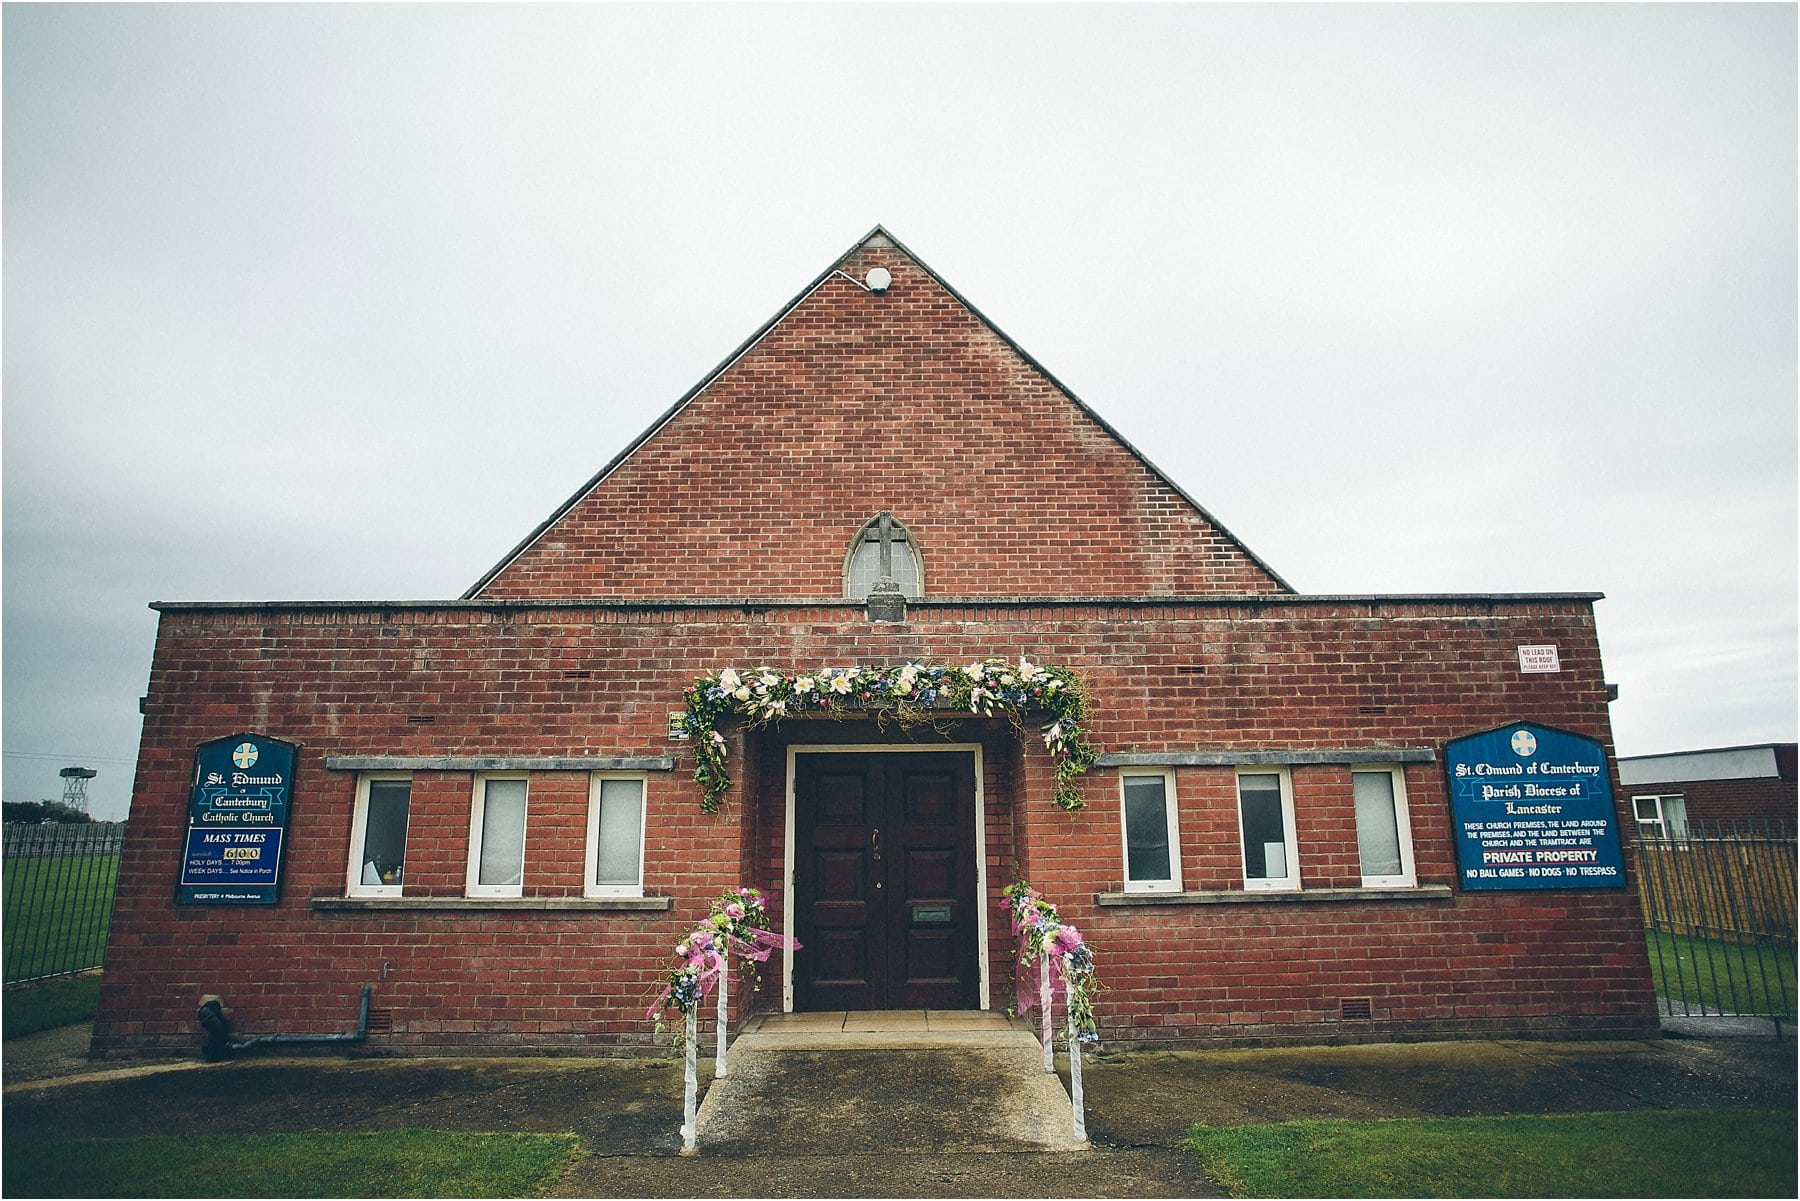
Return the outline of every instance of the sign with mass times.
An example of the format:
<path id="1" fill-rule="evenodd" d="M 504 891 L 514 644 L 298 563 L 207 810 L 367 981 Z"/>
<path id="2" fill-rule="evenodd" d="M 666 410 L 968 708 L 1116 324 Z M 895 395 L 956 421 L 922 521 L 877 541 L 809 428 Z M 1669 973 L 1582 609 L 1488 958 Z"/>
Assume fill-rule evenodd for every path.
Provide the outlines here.
<path id="1" fill-rule="evenodd" d="M 1623 887 L 1624 881 L 1621 846 L 1604 748 L 1595 740 L 1532 723 L 1516 723 L 1446 743 L 1444 760 L 1462 888 L 1481 890 Z"/>
<path id="2" fill-rule="evenodd" d="M 204 743 L 197 746 L 183 861 L 175 898 L 178 904 L 275 904 L 279 898 L 281 858 L 289 814 L 297 747 L 293 744 L 256 734 L 241 734 Z"/>

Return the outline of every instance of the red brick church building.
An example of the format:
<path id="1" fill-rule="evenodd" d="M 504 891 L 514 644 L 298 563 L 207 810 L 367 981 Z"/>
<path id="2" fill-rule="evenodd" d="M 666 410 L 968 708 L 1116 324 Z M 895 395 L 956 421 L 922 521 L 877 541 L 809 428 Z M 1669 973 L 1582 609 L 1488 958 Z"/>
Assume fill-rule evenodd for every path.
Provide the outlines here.
<path id="1" fill-rule="evenodd" d="M 1447 746 L 1512 724 L 1600 748 L 1602 781 L 1615 773 L 1592 595 L 1302 596 L 893 237 L 879 228 L 856 244 L 455 601 L 163 603 L 94 1046 L 100 1051 L 192 1050 L 199 997 L 223 997 L 240 1032 L 330 1033 L 354 1025 L 360 988 L 374 986 L 367 1050 L 412 1053 L 494 1047 L 591 1054 L 653 1045 L 646 1013 L 680 939 L 726 887 L 755 885 L 802 949 L 773 957 L 749 1006 L 780 1009 L 1005 1008 L 1014 1002 L 1013 951 L 1001 889 L 1026 878 L 1083 931 L 1098 957 L 1100 1036 L 1115 1046 L 1499 1036 L 1650 1036 L 1658 1029 L 1635 890 L 1621 868 L 1554 887 L 1517 887 L 1523 868 L 1465 874 Z M 979 710 L 856 704 L 850 685 L 906 666 L 959 671 L 996 659 L 991 679 L 1052 666 L 1080 684 L 1093 765 L 1068 779 L 1084 807 L 1059 806 L 1057 763 L 1030 703 Z M 797 704 L 779 720 L 718 719 L 730 787 L 709 798 L 683 694 L 727 668 L 725 698 L 772 682 Z M 292 748 L 292 767 L 212 771 L 211 749 L 273 764 L 272 745 Z M 847 702 L 823 715 L 796 702 L 819 688 Z M 227 776 L 263 792 L 200 795 Z M 270 814 L 256 836 L 226 806 Z"/>

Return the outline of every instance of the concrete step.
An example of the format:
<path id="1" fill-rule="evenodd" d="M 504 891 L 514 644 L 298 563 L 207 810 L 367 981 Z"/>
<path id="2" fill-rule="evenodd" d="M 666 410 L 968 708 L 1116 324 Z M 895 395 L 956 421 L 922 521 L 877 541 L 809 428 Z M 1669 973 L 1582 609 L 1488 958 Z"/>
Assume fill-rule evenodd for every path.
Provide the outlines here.
<path id="1" fill-rule="evenodd" d="M 762 1021 L 731 1043 L 728 1077 L 713 1081 L 698 1112 L 698 1147 L 704 1155 L 862 1154 L 887 1152 L 897 1154 L 1079 1150 L 1086 1145 L 1074 1139 L 1070 1098 L 1058 1077 L 1044 1071 L 1040 1046 L 1030 1032 L 993 1013 L 941 1020 L 934 1030 L 922 1010 L 886 1022 L 866 1015 L 847 1015 L 836 1025 L 825 1015 L 794 1015 L 803 1021 Z M 704 1080 L 712 1071 L 711 1043 L 702 1035 L 700 1073 Z"/>

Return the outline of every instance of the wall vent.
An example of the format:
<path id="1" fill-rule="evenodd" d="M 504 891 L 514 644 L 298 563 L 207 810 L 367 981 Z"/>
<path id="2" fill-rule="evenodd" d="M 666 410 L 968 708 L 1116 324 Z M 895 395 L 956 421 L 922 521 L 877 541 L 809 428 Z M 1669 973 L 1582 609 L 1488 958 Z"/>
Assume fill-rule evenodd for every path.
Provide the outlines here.
<path id="1" fill-rule="evenodd" d="M 1206 670 L 1205 665 L 1195 664 L 1179 665 L 1174 668 L 1178 674 L 1195 675 L 1200 675 L 1205 674 Z"/>
<path id="2" fill-rule="evenodd" d="M 563 672 L 563 678 L 572 680 L 579 679 L 590 679 L 592 674 L 590 671 L 582 670 L 573 670 Z"/>
<path id="3" fill-rule="evenodd" d="M 1358 714 L 1365 715 L 1386 715 L 1389 711 L 1388 706 L 1384 705 L 1367 705 L 1359 707 Z"/>
<path id="4" fill-rule="evenodd" d="M 391 1033 L 393 1028 L 393 1018 L 391 1009 L 370 1008 L 368 1012 L 367 1029 L 369 1033 Z"/>
<path id="5" fill-rule="evenodd" d="M 424 725 L 431 725 L 435 723 L 435 715 L 409 714 L 406 718 L 407 724 Z"/>
<path id="6" fill-rule="evenodd" d="M 1340 998 L 1340 1019 L 1345 1021 L 1366 1020 L 1372 1020 L 1372 998 L 1366 997 Z"/>

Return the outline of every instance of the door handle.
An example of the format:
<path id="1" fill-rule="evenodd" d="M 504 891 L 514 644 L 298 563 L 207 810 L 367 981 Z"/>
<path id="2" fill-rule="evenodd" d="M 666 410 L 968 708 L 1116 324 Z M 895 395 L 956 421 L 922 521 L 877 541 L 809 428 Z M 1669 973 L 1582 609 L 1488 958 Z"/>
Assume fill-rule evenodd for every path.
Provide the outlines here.
<path id="1" fill-rule="evenodd" d="M 872 851 L 872 859 L 878 862 L 882 858 L 879 840 L 879 836 L 880 832 L 878 828 L 872 828 L 870 839 Z"/>

